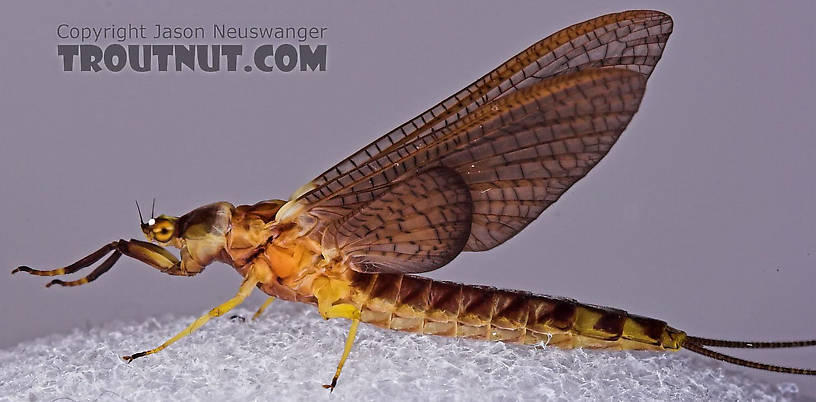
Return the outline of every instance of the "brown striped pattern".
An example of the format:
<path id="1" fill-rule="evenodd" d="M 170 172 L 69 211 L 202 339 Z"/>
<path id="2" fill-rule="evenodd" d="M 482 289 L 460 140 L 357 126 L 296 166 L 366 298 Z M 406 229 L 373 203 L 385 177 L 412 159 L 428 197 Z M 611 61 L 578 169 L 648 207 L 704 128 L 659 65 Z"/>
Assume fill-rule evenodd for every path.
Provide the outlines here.
<path id="1" fill-rule="evenodd" d="M 613 349 L 677 350 L 686 334 L 667 326 L 663 321 L 629 314 L 622 310 L 579 303 L 574 300 L 533 294 L 525 292 L 459 284 L 400 274 L 367 274 L 353 273 L 352 287 L 356 290 L 350 299 L 362 312 L 362 321 L 390 329 L 427 334 L 527 344 L 537 344 L 541 342 L 564 348 L 581 347 Z"/>

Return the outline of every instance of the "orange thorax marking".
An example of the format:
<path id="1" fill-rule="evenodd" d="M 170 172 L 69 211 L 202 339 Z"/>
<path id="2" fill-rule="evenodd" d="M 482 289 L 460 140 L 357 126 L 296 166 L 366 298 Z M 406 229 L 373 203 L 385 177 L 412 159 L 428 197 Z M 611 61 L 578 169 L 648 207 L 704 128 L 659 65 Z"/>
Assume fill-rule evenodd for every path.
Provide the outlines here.
<path id="1" fill-rule="evenodd" d="M 295 292 L 298 296 L 310 298 L 314 296 L 315 286 L 320 284 L 329 285 L 333 289 L 337 289 L 337 298 L 345 298 L 349 295 L 350 273 L 346 266 L 338 261 L 327 262 L 320 244 L 313 240 L 305 237 L 290 237 L 285 234 L 274 241 L 268 244 L 263 254 L 277 284 Z"/>
<path id="2" fill-rule="evenodd" d="M 283 247 L 273 244 L 269 244 L 266 249 L 265 254 L 272 270 L 278 278 L 287 279 L 297 275 L 314 265 L 316 254 L 301 244 L 296 244 L 291 247 Z"/>

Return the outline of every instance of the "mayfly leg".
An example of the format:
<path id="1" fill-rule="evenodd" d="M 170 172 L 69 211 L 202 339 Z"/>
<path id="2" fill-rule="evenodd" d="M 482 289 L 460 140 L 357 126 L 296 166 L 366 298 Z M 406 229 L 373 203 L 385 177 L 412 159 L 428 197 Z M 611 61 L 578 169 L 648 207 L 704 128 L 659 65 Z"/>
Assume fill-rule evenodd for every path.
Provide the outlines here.
<path id="1" fill-rule="evenodd" d="M 251 319 L 254 321 L 255 320 L 262 314 L 265 310 L 276 298 L 272 296 L 269 296 L 263 303 L 254 314 Z"/>
<path id="2" fill-rule="evenodd" d="M 53 280 L 46 285 L 46 288 L 56 284 L 69 287 L 72 286 L 77 286 L 91 282 L 109 270 L 117 261 L 121 257 L 122 253 L 117 250 L 101 264 L 88 275 L 85 277 L 72 281 L 64 281 L 57 279 Z"/>
<path id="3" fill-rule="evenodd" d="M 33 269 L 27 266 L 19 266 L 10 273 L 14 274 L 18 272 L 26 272 L 33 275 L 42 276 L 55 276 L 69 274 L 76 272 L 91 265 L 96 262 L 116 248 L 118 242 L 113 242 L 104 246 L 98 250 L 81 259 L 76 262 L 65 267 L 51 270 L 41 270 Z"/>
<path id="4" fill-rule="evenodd" d="M 323 318 L 327 320 L 333 318 L 343 318 L 350 319 L 352 322 L 348 335 L 345 342 L 343 353 L 337 367 L 331 383 L 322 386 L 332 392 L 336 386 L 343 367 L 350 353 L 356 337 L 357 330 L 361 317 L 361 313 L 360 309 L 349 303 L 333 304 L 338 300 L 345 289 L 345 284 L 334 282 L 328 278 L 319 278 L 314 281 L 313 287 L 315 296 L 318 300 L 318 309 Z"/>
<path id="5" fill-rule="evenodd" d="M 242 283 L 236 295 L 230 299 L 210 310 L 208 313 L 201 316 L 183 330 L 157 347 L 152 349 L 126 356 L 122 356 L 123 360 L 129 363 L 135 359 L 156 353 L 164 349 L 179 340 L 189 335 L 205 324 L 212 318 L 219 317 L 228 312 L 245 300 L 260 281 L 256 276 L 255 271 L 251 271 Z"/>
<path id="6" fill-rule="evenodd" d="M 122 239 L 108 244 L 96 251 L 74 263 L 65 267 L 52 270 L 38 270 L 25 266 L 21 266 L 13 270 L 12 274 L 19 272 L 26 272 L 33 275 L 42 276 L 54 276 L 74 273 L 95 263 L 113 250 L 112 254 L 87 276 L 74 281 L 52 280 L 46 286 L 58 285 L 65 286 L 76 286 L 88 283 L 93 281 L 106 272 L 115 264 L 123 254 L 143 262 L 168 274 L 188 276 L 195 274 L 183 270 L 179 260 L 169 252 L 160 246 L 146 242 L 132 239 L 128 241 Z"/>

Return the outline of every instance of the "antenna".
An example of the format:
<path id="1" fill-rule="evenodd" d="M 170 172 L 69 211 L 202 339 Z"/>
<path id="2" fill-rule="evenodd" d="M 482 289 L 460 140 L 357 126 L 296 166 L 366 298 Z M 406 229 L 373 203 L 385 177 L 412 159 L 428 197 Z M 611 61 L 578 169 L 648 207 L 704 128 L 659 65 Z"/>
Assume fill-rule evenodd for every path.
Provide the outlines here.
<path id="1" fill-rule="evenodd" d="M 138 200 L 135 200 L 136 206 L 137 206 L 137 210 L 139 215 L 140 221 L 140 222 L 143 226 L 145 223 L 143 220 L 143 217 L 139 207 Z"/>
<path id="2" fill-rule="evenodd" d="M 156 200 L 154 196 L 151 209 L 151 219 L 155 218 L 154 217 L 154 213 Z"/>

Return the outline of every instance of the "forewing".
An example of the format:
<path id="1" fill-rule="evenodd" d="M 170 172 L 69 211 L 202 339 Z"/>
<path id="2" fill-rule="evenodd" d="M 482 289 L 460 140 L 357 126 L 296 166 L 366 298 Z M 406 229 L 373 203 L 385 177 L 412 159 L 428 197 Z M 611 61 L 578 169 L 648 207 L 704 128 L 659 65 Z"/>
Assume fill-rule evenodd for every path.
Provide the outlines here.
<path id="1" fill-rule="evenodd" d="M 326 171 L 294 193 L 291 199 L 308 208 L 332 198 L 358 183 L 374 177 L 389 165 L 379 164 L 383 156 L 396 150 L 402 153 L 416 151 L 405 148 L 408 144 L 446 128 L 487 103 L 553 76 L 573 72 L 587 68 L 611 67 L 636 71 L 648 77 L 661 56 L 667 40 L 673 28 L 673 22 L 669 16 L 658 11 L 636 10 L 601 16 L 566 28 L 536 43 L 470 85 L 420 115 L 388 133 Z M 352 206 L 346 211 L 354 211 Z"/>
<path id="2" fill-rule="evenodd" d="M 429 136 L 418 138 L 401 149 L 392 151 L 375 162 L 386 167 L 377 175 L 362 181 L 310 209 L 309 213 L 321 220 L 326 217 L 343 216 L 380 197 L 392 183 L 402 180 L 429 166 L 443 166 L 458 172 L 468 189 L 473 205 L 472 226 L 465 250 L 478 251 L 492 248 L 515 235 L 582 177 L 606 154 L 637 111 L 645 89 L 646 77 L 638 73 L 617 69 L 590 69 L 551 78 L 506 95 L 478 109 L 451 125 Z"/>
<path id="3" fill-rule="evenodd" d="M 505 241 L 520 231 L 601 160 L 614 144 L 637 110 L 645 90 L 646 78 L 642 75 L 624 70 L 586 70 L 556 78 L 519 91 L 485 106 L 486 117 L 479 119 L 477 124 L 464 124 L 457 136 L 459 145 L 440 158 L 441 164 L 459 172 L 468 186 L 473 202 L 472 230 L 465 251 L 477 251 L 489 249 Z"/>
<path id="4" fill-rule="evenodd" d="M 462 251 L 469 236 L 471 224 L 472 206 L 469 189 L 460 175 L 451 169 L 438 167 L 410 176 L 393 184 L 376 198 L 342 220 L 337 221 L 326 230 L 322 240 L 322 249 L 327 250 L 336 250 L 340 258 L 353 269 L 360 272 L 426 272 L 445 265 Z"/>

